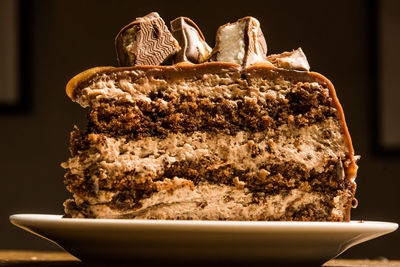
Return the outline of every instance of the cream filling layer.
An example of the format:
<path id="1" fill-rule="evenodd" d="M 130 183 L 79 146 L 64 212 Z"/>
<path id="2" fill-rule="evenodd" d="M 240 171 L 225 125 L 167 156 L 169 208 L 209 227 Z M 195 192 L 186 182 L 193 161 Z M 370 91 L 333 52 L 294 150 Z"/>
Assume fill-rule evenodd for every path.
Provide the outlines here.
<path id="1" fill-rule="evenodd" d="M 187 187 L 181 188 L 172 192 L 166 191 L 162 191 L 154 194 L 150 197 L 141 201 L 142 207 L 134 211 L 123 211 L 112 209 L 106 204 L 90 205 L 86 208 L 96 217 L 101 218 L 125 218 L 148 219 L 188 219 L 211 220 L 231 219 L 236 220 L 257 220 L 264 219 L 268 220 L 277 219 L 286 215 L 288 210 L 294 211 L 299 210 L 307 206 L 312 207 L 313 212 L 318 213 L 324 216 L 344 217 L 344 208 L 348 200 L 345 196 L 337 196 L 334 201 L 336 205 L 333 209 L 326 206 L 331 201 L 326 194 L 319 192 L 308 192 L 297 189 L 289 191 L 285 194 L 267 195 L 262 203 L 254 203 L 252 200 L 252 194 L 245 190 L 231 186 L 223 185 L 212 185 L 207 183 L 203 183 L 196 186 L 193 190 Z"/>
<path id="2" fill-rule="evenodd" d="M 202 158 L 211 159 L 215 168 L 222 164 L 229 164 L 232 168 L 254 172 L 259 170 L 262 165 L 269 164 L 290 162 L 298 164 L 308 170 L 314 170 L 318 172 L 323 172 L 327 160 L 332 159 L 345 158 L 347 147 L 344 140 L 339 123 L 331 117 L 324 121 L 313 125 L 300 128 L 284 125 L 275 130 L 269 129 L 262 132 L 253 133 L 242 131 L 233 136 L 229 135 L 198 131 L 189 135 L 182 133 L 170 133 L 166 138 L 148 137 L 138 140 L 130 141 L 123 137 L 116 138 L 108 137 L 98 134 L 89 134 L 89 140 L 93 141 L 87 154 L 81 153 L 61 165 L 65 168 L 69 168 L 72 174 L 83 176 L 85 170 L 94 164 L 101 170 L 105 171 L 110 177 L 126 172 L 134 172 L 137 177 L 155 177 L 163 172 L 165 167 L 170 167 L 173 163 L 181 161 L 196 161 Z M 324 131 L 330 131 L 330 138 L 324 137 Z M 255 156 L 251 156 L 254 151 L 259 151 Z M 100 143 L 97 139 L 102 139 Z"/>

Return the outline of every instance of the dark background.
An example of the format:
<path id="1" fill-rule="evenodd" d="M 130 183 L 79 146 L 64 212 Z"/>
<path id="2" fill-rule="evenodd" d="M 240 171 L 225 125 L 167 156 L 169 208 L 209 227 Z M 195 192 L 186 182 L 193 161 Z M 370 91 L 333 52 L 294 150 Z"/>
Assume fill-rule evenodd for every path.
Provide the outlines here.
<path id="1" fill-rule="evenodd" d="M 43 1 L 24 1 L 23 21 L 21 81 L 27 105 L 17 110 L 5 110 L 0 112 L 0 174 L 1 178 L 0 211 L 0 249 L 58 249 L 55 245 L 19 229 L 9 223 L 8 216 L 17 213 L 38 213 L 61 214 L 63 201 L 70 196 L 62 184 L 64 171 L 59 165 L 68 158 L 69 133 L 75 124 L 85 126 L 85 111 L 67 98 L 64 89 L 68 80 L 81 71 L 95 66 L 116 65 L 113 39 L 120 29 L 136 17 L 143 16 L 152 11 L 158 11 L 167 23 L 178 16 L 186 16 L 195 21 L 202 30 L 209 44 L 213 46 L 217 27 L 228 22 L 233 22 L 242 17 L 250 15 L 259 19 L 268 44 L 268 53 L 277 53 L 302 47 L 309 60 L 311 70 L 322 73 L 333 82 L 344 110 L 356 153 L 360 155 L 357 197 L 359 201 L 359 207 L 353 210 L 352 218 L 356 220 L 370 220 L 400 222 L 399 193 L 400 181 L 398 171 L 400 163 L 400 155 L 394 151 L 388 155 L 377 148 L 376 114 L 379 85 L 375 36 L 375 11 L 373 2 L 364 0 L 342 1 L 228 1 L 85 1 L 81 0 Z M 359 245 L 341 256 L 349 258 L 376 258 L 382 256 L 391 259 L 400 259 L 400 230 L 384 237 Z"/>

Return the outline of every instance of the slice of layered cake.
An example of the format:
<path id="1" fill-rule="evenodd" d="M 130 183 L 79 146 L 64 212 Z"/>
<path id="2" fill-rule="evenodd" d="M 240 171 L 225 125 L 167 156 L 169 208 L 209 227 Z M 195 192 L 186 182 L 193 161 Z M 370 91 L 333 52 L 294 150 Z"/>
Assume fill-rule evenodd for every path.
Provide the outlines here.
<path id="1" fill-rule="evenodd" d="M 73 193 L 73 199 L 65 201 L 65 217 L 163 219 L 229 220 L 350 221 L 350 208 L 356 204 L 354 196 L 357 167 L 351 142 L 342 110 L 331 83 L 320 74 L 308 71 L 308 63 L 301 49 L 276 55 L 266 56 L 267 47 L 257 20 L 250 17 L 223 26 L 218 30 L 215 48 L 211 51 L 198 27 L 188 18 L 179 18 L 171 22 L 171 33 L 157 13 L 152 13 L 144 18 L 140 18 L 121 31 L 116 38 L 118 55 L 124 67 L 101 67 L 90 69 L 75 76 L 68 84 L 66 90 L 69 97 L 88 110 L 88 126 L 86 130 L 75 128 L 71 134 L 71 158 L 61 165 L 68 170 L 64 179 L 68 190 Z M 171 57 L 175 65 L 157 67 L 150 62 L 166 62 Z M 151 43 L 155 52 L 146 51 L 146 58 L 138 47 L 149 47 L 146 43 Z M 134 64 L 140 57 L 141 65 Z"/>

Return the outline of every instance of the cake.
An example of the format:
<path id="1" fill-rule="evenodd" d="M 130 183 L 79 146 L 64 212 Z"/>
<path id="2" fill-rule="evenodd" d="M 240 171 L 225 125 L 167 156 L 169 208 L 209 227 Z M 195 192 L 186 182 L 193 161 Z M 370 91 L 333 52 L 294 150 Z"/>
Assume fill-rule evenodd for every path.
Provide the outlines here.
<path id="1" fill-rule="evenodd" d="M 67 169 L 65 184 L 74 197 L 65 202 L 65 217 L 82 218 L 156 219 L 191 220 L 350 221 L 350 209 L 358 204 L 355 198 L 357 165 L 351 141 L 342 110 L 331 82 L 320 74 L 309 71 L 309 65 L 302 49 L 267 56 L 267 45 L 258 21 L 250 16 L 222 26 L 217 30 L 216 45 L 211 49 L 197 25 L 191 19 L 180 17 L 171 22 L 171 32 L 157 13 L 152 13 L 125 26 L 116 37 L 116 50 L 120 67 L 96 67 L 80 73 L 68 82 L 66 92 L 70 99 L 88 110 L 88 124 L 86 129 L 80 130 L 75 126 L 71 134 L 70 157 L 62 166 Z"/>

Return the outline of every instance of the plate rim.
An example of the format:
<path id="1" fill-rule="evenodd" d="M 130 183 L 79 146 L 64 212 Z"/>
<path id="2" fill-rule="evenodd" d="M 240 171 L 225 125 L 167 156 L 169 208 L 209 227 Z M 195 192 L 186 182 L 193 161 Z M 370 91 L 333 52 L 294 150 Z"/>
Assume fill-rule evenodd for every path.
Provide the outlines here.
<path id="1" fill-rule="evenodd" d="M 226 227 L 240 228 L 244 227 L 261 228 L 277 227 L 288 228 L 300 228 L 320 230 L 325 229 L 342 229 L 340 230 L 368 229 L 372 228 L 377 230 L 393 232 L 398 229 L 399 224 L 394 222 L 378 221 L 352 220 L 349 222 L 318 222 L 288 221 L 222 221 L 200 220 L 153 220 L 131 219 L 106 219 L 84 218 L 62 218 L 62 215 L 52 214 L 14 214 L 9 216 L 10 222 L 18 227 L 22 223 L 24 224 L 28 222 L 35 223 L 53 223 L 69 225 L 89 224 L 96 225 L 113 225 L 117 224 L 122 225 L 149 226 L 162 227 L 174 226 L 187 227 L 196 226 L 217 228 Z"/>

